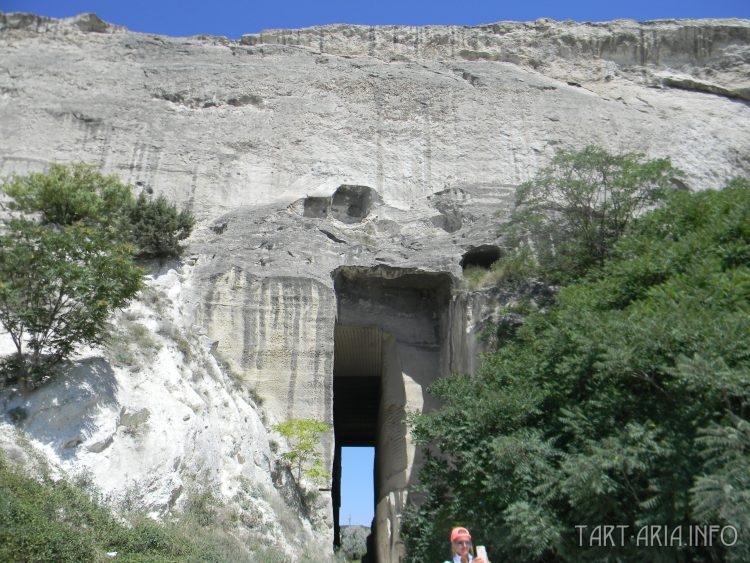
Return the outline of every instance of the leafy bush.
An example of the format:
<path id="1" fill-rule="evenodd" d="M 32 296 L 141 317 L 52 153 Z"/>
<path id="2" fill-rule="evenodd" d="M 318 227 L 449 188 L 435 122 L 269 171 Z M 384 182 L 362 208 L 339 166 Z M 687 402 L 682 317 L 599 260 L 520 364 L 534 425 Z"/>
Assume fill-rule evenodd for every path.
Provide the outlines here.
<path id="1" fill-rule="evenodd" d="M 403 519 L 402 533 L 411 561 L 436 560 L 445 554 L 445 536 L 452 525 L 467 525 L 475 534 L 475 543 L 485 543 L 493 560 L 540 561 L 622 560 L 627 561 L 718 560 L 749 561 L 750 546 L 741 531 L 738 545 L 667 546 L 650 549 L 628 541 L 605 547 L 580 542 L 577 525 L 624 525 L 635 535 L 643 525 L 680 526 L 714 524 L 748 530 L 750 509 L 750 354 L 750 184 L 737 180 L 722 191 L 669 194 L 666 205 L 639 218 L 612 249 L 612 259 L 583 279 L 562 289 L 556 305 L 547 313 L 532 313 L 511 341 L 486 358 L 476 377 L 458 376 L 437 381 L 431 389 L 444 403 L 437 411 L 413 418 L 413 435 L 426 451 L 426 462 L 420 474 L 424 503 L 410 507 Z"/>
<path id="2" fill-rule="evenodd" d="M 510 272 L 527 263 L 529 249 L 536 260 L 539 274 L 544 278 L 555 283 L 572 281 L 593 266 L 599 266 L 610 256 L 614 244 L 623 234 L 634 218 L 663 199 L 669 190 L 672 179 L 681 176 L 682 172 L 672 167 L 668 159 L 645 160 L 644 155 L 636 153 L 613 155 L 597 147 L 589 146 L 579 151 L 558 151 L 550 164 L 533 179 L 520 187 L 516 195 L 516 208 L 511 216 L 510 252 L 502 261 L 516 261 Z"/>
<path id="3" fill-rule="evenodd" d="M 142 193 L 137 199 L 133 197 L 131 188 L 121 183 L 116 176 L 106 176 L 97 171 L 93 166 L 80 163 L 69 166 L 55 164 L 46 172 L 14 177 L 2 186 L 2 190 L 12 198 L 10 209 L 21 213 L 39 215 L 41 224 L 61 226 L 79 224 L 98 228 L 114 240 L 133 245 L 135 255 L 146 258 L 179 256 L 182 249 L 179 242 L 189 236 L 195 220 L 188 210 L 179 211 L 163 195 L 151 200 Z"/>
<path id="4" fill-rule="evenodd" d="M 124 213 L 132 204 L 133 199 L 130 188 L 123 184 L 114 176 L 105 176 L 98 172 L 93 166 L 81 164 L 70 166 L 55 164 L 46 173 L 32 173 L 25 176 L 15 176 L 2 186 L 2 190 L 12 198 L 10 209 L 26 213 L 37 213 L 41 215 L 41 223 L 51 225 L 70 225 L 81 223 L 106 229 L 110 235 L 117 236 L 127 229 Z"/>
<path id="5" fill-rule="evenodd" d="M 367 553 L 367 537 L 371 531 L 364 526 L 350 525 L 341 527 L 341 551 L 345 556 L 347 561 L 355 560 L 359 560 Z"/>
<path id="6" fill-rule="evenodd" d="M 12 469 L 0 454 L 0 561 L 96 561 L 108 546 L 100 545 L 101 538 L 95 530 L 108 531 L 115 529 L 119 526 L 112 517 L 90 500 L 85 493 L 64 481 L 55 483 L 48 479 L 40 483 Z"/>
<path id="7" fill-rule="evenodd" d="M 149 200 L 142 193 L 130 208 L 129 213 L 130 227 L 133 241 L 138 249 L 138 256 L 145 258 L 162 258 L 179 256 L 182 250 L 180 242 L 189 236 L 195 220 L 187 210 L 178 211 L 173 203 L 168 202 L 164 196 L 160 196 L 153 200 Z"/>
<path id="8" fill-rule="evenodd" d="M 535 261 L 528 248 L 519 247 L 497 260 L 488 268 L 481 266 L 469 266 L 464 269 L 463 275 L 470 289 L 480 289 L 486 287 L 495 286 L 500 283 L 518 287 L 526 281 L 536 276 L 537 272 Z"/>
<path id="9" fill-rule="evenodd" d="M 135 200 L 129 188 L 112 176 L 104 176 L 90 166 L 79 164 L 72 166 L 53 165 L 48 172 L 14 177 L 0 187 L 13 200 L 8 204 L 15 216 L 6 222 L 0 236 L 0 322 L 10 334 L 16 347 L 16 355 L 3 360 L 1 367 L 6 375 L 38 381 L 50 376 L 51 368 L 70 356 L 76 345 L 99 343 L 104 336 L 105 320 L 112 311 L 125 305 L 142 286 L 140 269 L 133 264 L 132 256 L 175 256 L 180 250 L 178 242 L 189 234 L 194 221 L 188 212 L 179 212 L 162 197 L 151 202 L 142 196 Z"/>
<path id="10" fill-rule="evenodd" d="M 15 374 L 34 380 L 45 378 L 50 367 L 67 358 L 78 343 L 96 343 L 102 340 L 106 320 L 112 310 L 124 306 L 141 287 L 141 270 L 132 263 L 129 247 L 112 241 L 97 229 L 80 223 L 62 226 L 39 225 L 26 219 L 11 220 L 5 233 L 0 236 L 0 322 L 10 334 L 16 347 L 16 356 L 6 361 L 6 366 Z"/>

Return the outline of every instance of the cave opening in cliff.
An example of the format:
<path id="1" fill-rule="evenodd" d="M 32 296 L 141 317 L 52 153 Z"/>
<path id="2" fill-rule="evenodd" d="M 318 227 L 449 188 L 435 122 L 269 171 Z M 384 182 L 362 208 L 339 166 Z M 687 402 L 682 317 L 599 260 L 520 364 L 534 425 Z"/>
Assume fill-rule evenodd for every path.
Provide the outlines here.
<path id="1" fill-rule="evenodd" d="M 340 514 L 342 488 L 341 484 L 343 448 L 358 447 L 374 448 L 373 467 L 362 467 L 358 471 L 371 472 L 373 480 L 371 495 L 373 522 L 368 553 L 372 560 L 388 560 L 396 549 L 398 518 L 404 504 L 418 454 L 410 443 L 406 421 L 406 412 L 430 408 L 431 400 L 425 388 L 445 370 L 451 281 L 450 275 L 381 266 L 373 268 L 342 267 L 333 274 L 337 303 L 337 319 L 334 332 L 333 409 L 335 447 L 332 487 L 334 518 L 334 545 L 340 545 L 341 524 L 347 524 L 348 514 Z M 362 483 L 370 483 L 363 474 Z"/>
<path id="2" fill-rule="evenodd" d="M 493 264 L 501 258 L 502 254 L 500 248 L 495 245 L 481 245 L 470 249 L 462 256 L 461 265 L 464 270 L 473 267 L 477 267 L 485 269 L 489 269 Z"/>
<path id="3" fill-rule="evenodd" d="M 361 447 L 376 448 L 377 424 L 380 401 L 382 370 L 382 331 L 374 327 L 362 327 L 344 326 L 336 324 L 335 332 L 333 395 L 333 410 L 335 445 L 333 480 L 334 512 L 334 545 L 340 545 L 340 533 L 341 515 L 346 520 L 346 515 L 339 514 L 342 503 L 342 471 L 354 470 L 350 465 L 343 467 L 343 448 Z M 370 512 L 374 514 L 375 494 L 373 483 L 374 468 L 371 464 L 368 475 L 362 475 L 362 483 L 370 482 L 369 498 Z M 360 490 L 359 502 L 368 497 Z M 368 468 L 358 467 L 357 471 L 362 472 Z"/>

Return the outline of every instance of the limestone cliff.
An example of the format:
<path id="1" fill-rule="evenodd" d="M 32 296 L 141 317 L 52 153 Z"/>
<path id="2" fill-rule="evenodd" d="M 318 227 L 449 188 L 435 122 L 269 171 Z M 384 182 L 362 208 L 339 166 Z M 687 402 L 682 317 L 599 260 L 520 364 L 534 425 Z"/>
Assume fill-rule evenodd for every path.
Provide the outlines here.
<path id="1" fill-rule="evenodd" d="M 376 542 L 380 561 L 398 560 L 398 519 L 419 461 L 402 420 L 405 411 L 430 408 L 426 387 L 435 377 L 455 371 L 472 371 L 479 346 L 477 335 L 499 297 L 468 293 L 460 263 L 468 251 L 495 253 L 502 244 L 497 227 L 511 207 L 515 188 L 547 162 L 556 149 L 596 144 L 614 151 L 640 151 L 654 157 L 670 157 L 692 189 L 715 188 L 736 175 L 750 176 L 750 22 L 741 20 L 579 23 L 543 20 L 469 27 L 383 27 L 339 26 L 262 32 L 234 41 L 218 37 L 174 38 L 128 32 L 90 15 L 56 21 L 27 14 L 0 14 L 0 175 L 41 169 L 53 162 L 91 161 L 147 193 L 164 194 L 193 211 L 200 221 L 189 243 L 190 263 L 176 270 L 175 321 L 195 342 L 197 357 L 218 358 L 237 379 L 236 388 L 221 383 L 200 399 L 205 408 L 193 409 L 190 396 L 202 388 L 177 365 L 155 391 L 191 408 L 189 424 L 168 429 L 171 448 L 149 448 L 142 465 L 163 487 L 162 505 L 179 496 L 179 478 L 199 467 L 217 471 L 228 495 L 240 476 L 263 484 L 270 478 L 259 468 L 274 456 L 247 400 L 216 417 L 217 402 L 234 401 L 250 388 L 264 398 L 269 423 L 295 416 L 334 421 L 338 403 L 349 400 L 371 419 L 355 429 L 350 409 L 343 411 L 336 445 L 332 434 L 323 443 L 326 462 L 336 478 L 338 445 L 359 440 L 376 445 Z M 149 409 L 148 437 L 170 423 L 157 417 L 147 397 L 114 389 L 105 403 L 86 406 L 90 422 L 77 444 L 69 443 L 64 462 L 99 469 L 102 481 L 125 488 L 129 476 L 108 458 L 133 454 L 132 444 L 116 430 L 124 417 Z M 322 507 L 324 519 L 297 523 L 331 540 L 336 496 Z M 114 372 L 119 390 L 155 374 Z M 196 437 L 200 425 L 211 427 L 213 450 Z M 375 403 L 355 396 L 358 389 L 375 389 Z M 59 435 L 45 435 L 41 421 L 39 440 L 63 441 Z"/>

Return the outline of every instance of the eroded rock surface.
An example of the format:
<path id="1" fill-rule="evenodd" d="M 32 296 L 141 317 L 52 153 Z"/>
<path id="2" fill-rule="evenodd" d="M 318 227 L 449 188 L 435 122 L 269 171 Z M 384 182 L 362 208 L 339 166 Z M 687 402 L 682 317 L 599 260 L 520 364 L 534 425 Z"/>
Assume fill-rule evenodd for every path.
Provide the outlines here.
<path id="1" fill-rule="evenodd" d="M 23 14 L 0 14 L 0 175 L 41 169 L 54 162 L 91 161 L 147 193 L 162 194 L 191 209 L 200 220 L 189 242 L 189 265 L 177 294 L 180 325 L 204 337 L 206 347 L 244 387 L 263 396 L 269 423 L 293 417 L 312 417 L 332 422 L 336 342 L 371 341 L 383 349 L 378 423 L 379 473 L 376 494 L 376 541 L 381 561 L 395 560 L 399 552 L 398 521 L 417 460 L 401 418 L 405 408 L 423 408 L 429 399 L 424 388 L 431 378 L 455 371 L 473 371 L 481 344 L 477 338 L 503 292 L 469 292 L 463 280 L 462 265 L 486 265 L 503 250 L 498 227 L 511 208 L 516 187 L 547 163 L 556 149 L 599 145 L 612 151 L 641 151 L 652 157 L 668 157 L 687 173 L 685 181 L 691 189 L 717 188 L 733 176 L 750 174 L 750 22 L 743 20 L 578 23 L 545 21 L 465 27 L 382 27 L 340 26 L 264 32 L 233 41 L 217 37 L 174 38 L 128 32 L 90 15 L 59 21 Z M 113 394 L 110 404 L 85 406 L 97 431 L 67 424 L 61 451 L 71 459 L 112 459 L 131 435 L 149 436 L 161 422 L 158 408 L 136 394 L 125 404 Z M 210 419 L 216 442 L 231 436 L 247 405 L 218 419 L 193 408 L 182 421 L 196 432 Z M 151 476 L 169 498 L 172 459 L 152 449 Z M 270 456 L 267 446 L 251 447 L 253 433 L 266 445 L 264 430 L 245 431 L 233 459 Z M 201 442 L 192 434 L 171 429 L 170 442 L 178 450 Z M 169 384 L 178 398 L 199 384 L 182 380 L 177 368 Z M 224 386 L 205 396 L 206 413 L 218 409 L 210 401 L 227 400 Z M 334 465 L 334 442 L 331 434 L 322 443 L 326 466 Z M 330 502 L 327 519 L 313 524 L 324 535 L 332 533 Z M 26 424 L 45 438 L 41 411 Z M 368 358 L 361 346 L 338 352 Z M 106 480 L 124 478 L 110 469 Z"/>

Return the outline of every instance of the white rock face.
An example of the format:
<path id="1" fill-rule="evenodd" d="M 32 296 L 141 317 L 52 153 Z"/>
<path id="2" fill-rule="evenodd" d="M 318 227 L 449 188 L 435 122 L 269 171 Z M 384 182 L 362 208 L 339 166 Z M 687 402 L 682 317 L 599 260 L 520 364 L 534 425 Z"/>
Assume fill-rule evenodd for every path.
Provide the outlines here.
<path id="1" fill-rule="evenodd" d="M 293 201 L 303 195 L 329 194 L 342 183 L 374 187 L 387 203 L 402 209 L 418 208 L 426 196 L 446 188 L 463 185 L 513 186 L 529 178 L 557 147 L 596 144 L 615 150 L 639 150 L 654 156 L 669 156 L 689 173 L 691 187 L 715 187 L 731 175 L 747 170 L 746 105 L 728 97 L 692 92 L 662 84 L 658 76 L 676 74 L 700 82 L 709 81 L 741 98 L 748 87 L 748 22 L 740 20 L 590 24 L 555 23 L 503 24 L 473 28 L 375 28 L 339 26 L 263 34 L 238 44 L 219 38 L 172 38 L 126 32 L 118 27 L 82 25 L 82 20 L 53 21 L 9 14 L 3 17 L 0 97 L 2 173 L 35 169 L 55 161 L 90 160 L 127 181 L 170 195 L 208 221 L 237 206 Z"/>
<path id="2" fill-rule="evenodd" d="M 112 320 L 116 327 L 111 343 L 104 348 L 83 350 L 64 376 L 32 391 L 14 387 L 0 391 L 0 412 L 15 415 L 17 430 L 9 425 L 0 425 L 0 445 L 10 458 L 26 465 L 34 461 L 33 450 L 44 455 L 58 476 L 88 473 L 102 493 L 116 503 L 127 498 L 159 517 L 184 505 L 192 494 L 208 490 L 223 502 L 240 511 L 250 498 L 252 526 L 242 537 L 251 543 L 262 542 L 295 559 L 312 545 L 328 547 L 328 543 L 315 540 L 311 523 L 298 515 L 298 507 L 288 506 L 277 487 L 287 478 L 276 466 L 276 457 L 269 447 L 269 436 L 253 398 L 226 372 L 209 352 L 200 328 L 187 325 L 179 310 L 180 291 L 189 284 L 189 267 L 181 274 L 172 269 L 150 277 L 142 298 Z M 19 447 L 18 430 L 30 441 L 28 447 Z"/>
<path id="3" fill-rule="evenodd" d="M 734 175 L 750 176 L 750 22 L 742 20 L 576 23 L 544 20 L 523 24 L 505 22 L 477 27 L 380 27 L 334 26 L 246 35 L 239 43 L 216 37 L 173 38 L 127 32 L 90 16 L 58 21 L 28 15 L 0 14 L 0 174 L 23 173 L 57 162 L 91 161 L 141 190 L 165 195 L 191 209 L 200 220 L 190 241 L 191 266 L 174 278 L 171 315 L 207 367 L 189 366 L 165 345 L 145 370 L 131 375 L 92 356 L 79 362 L 102 373 L 100 380 L 72 377 L 67 395 L 59 386 L 36 392 L 26 429 L 41 442 L 53 443 L 63 466 L 92 468 L 101 487 L 117 492 L 133 481 L 149 484 L 145 498 L 159 508 L 170 504 L 189 471 L 207 470 L 229 499 L 242 479 L 271 488 L 268 436 L 246 393 L 252 389 L 264 398 L 269 424 L 293 417 L 311 417 L 333 422 L 335 334 L 381 333 L 383 386 L 374 442 L 379 445 L 375 535 L 381 562 L 399 559 L 398 519 L 419 462 L 400 417 L 407 408 L 428 408 L 425 386 L 438 375 L 474 369 L 483 320 L 492 313 L 494 298 L 467 293 L 459 263 L 468 249 L 502 244 L 497 225 L 511 209 L 515 188 L 546 164 L 557 149 L 599 145 L 614 152 L 641 151 L 652 157 L 670 157 L 692 189 L 718 188 Z M 303 543 L 316 534 L 330 546 L 331 504 L 325 504 L 325 519 L 297 522 Z M 236 375 L 237 383 L 219 378 L 209 349 Z M 332 434 L 322 444 L 326 466 L 335 464 Z M 155 333 L 164 314 L 144 311 Z M 57 396 L 59 410 L 41 407 Z M 356 357 L 357 348 L 338 351 Z M 425 314 L 432 298 L 435 314 Z"/>

